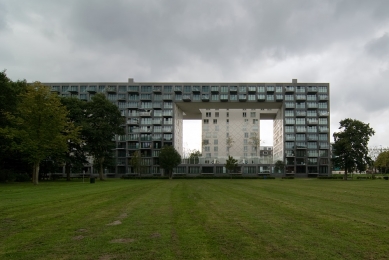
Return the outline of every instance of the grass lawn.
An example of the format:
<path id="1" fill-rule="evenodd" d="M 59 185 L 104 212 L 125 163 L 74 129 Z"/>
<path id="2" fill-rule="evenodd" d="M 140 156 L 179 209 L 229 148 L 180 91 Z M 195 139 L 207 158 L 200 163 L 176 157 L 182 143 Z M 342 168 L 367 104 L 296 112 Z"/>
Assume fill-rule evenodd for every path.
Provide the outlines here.
<path id="1" fill-rule="evenodd" d="M 0 184 L 0 259 L 206 259 L 389 259 L 389 180 L 366 180 L 352 181 L 305 179 L 283 180 L 249 180 L 209 179 L 195 180 L 181 179 L 177 180 L 116 180 L 98 181 L 94 184 L 80 181 L 43 182 L 37 186 L 27 183 Z"/>

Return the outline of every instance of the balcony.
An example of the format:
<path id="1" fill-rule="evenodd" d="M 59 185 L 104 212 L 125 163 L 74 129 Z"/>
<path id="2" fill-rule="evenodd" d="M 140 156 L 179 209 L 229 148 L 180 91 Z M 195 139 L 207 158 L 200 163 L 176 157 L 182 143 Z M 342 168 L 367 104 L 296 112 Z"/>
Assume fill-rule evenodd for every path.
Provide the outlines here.
<path id="1" fill-rule="evenodd" d="M 247 88 L 249 93 L 255 93 L 256 91 L 256 87 L 254 86 L 250 86 Z"/>
<path id="2" fill-rule="evenodd" d="M 239 93 L 246 93 L 247 92 L 247 88 L 245 86 L 241 86 L 240 88 L 239 86 Z"/>
<path id="3" fill-rule="evenodd" d="M 322 149 L 329 149 L 329 147 L 328 143 L 319 143 L 319 148 Z"/>
<path id="4" fill-rule="evenodd" d="M 96 93 L 97 91 L 97 87 L 95 86 L 88 86 L 87 91 L 88 92 L 92 93 Z"/>
<path id="5" fill-rule="evenodd" d="M 306 99 L 306 95 L 296 95 L 296 100 L 305 101 Z"/>
<path id="6" fill-rule="evenodd" d="M 177 93 L 181 93 L 182 91 L 182 86 L 174 86 L 174 92 Z"/>
<path id="7" fill-rule="evenodd" d="M 275 87 L 273 86 L 267 86 L 266 89 L 267 92 L 274 92 L 275 91 Z"/>
<path id="8" fill-rule="evenodd" d="M 163 100 L 168 100 L 168 101 L 173 99 L 172 96 L 172 94 L 163 94 Z"/>
<path id="9" fill-rule="evenodd" d="M 226 94 L 222 94 L 220 95 L 220 99 L 223 103 L 224 102 L 228 101 L 228 95 Z"/>
<path id="10" fill-rule="evenodd" d="M 257 100 L 260 101 L 265 101 L 266 100 L 266 96 L 263 94 L 258 94 Z"/>
<path id="11" fill-rule="evenodd" d="M 313 118 L 308 118 L 307 120 L 307 124 L 311 125 L 318 124 L 318 120 Z"/>
<path id="12" fill-rule="evenodd" d="M 184 101 L 188 101 L 186 102 L 191 101 L 191 95 L 189 94 L 184 94 L 182 98 L 183 100 Z"/>
<path id="13" fill-rule="evenodd" d="M 132 118 L 127 120 L 127 124 L 136 125 L 140 124 L 139 123 L 139 120 L 136 118 Z"/>
<path id="14" fill-rule="evenodd" d="M 310 109 L 317 109 L 318 108 L 318 104 L 315 102 L 308 102 L 307 104 L 307 108 Z"/>
<path id="15" fill-rule="evenodd" d="M 78 86 L 71 86 L 69 92 L 72 93 L 78 93 Z"/>
<path id="16" fill-rule="evenodd" d="M 318 95 L 319 102 L 320 101 L 324 101 L 328 100 L 328 95 Z"/>
<path id="17" fill-rule="evenodd" d="M 106 88 L 106 92 L 115 93 L 117 92 L 116 87 L 117 86 L 109 86 Z"/>
<path id="18" fill-rule="evenodd" d="M 285 92 L 290 92 L 288 93 L 293 92 L 295 91 L 295 90 L 294 86 L 286 86 L 285 88 Z"/>
<path id="19" fill-rule="evenodd" d="M 192 88 L 192 92 L 195 93 L 199 93 L 200 91 L 200 86 L 193 86 Z"/>
<path id="20" fill-rule="evenodd" d="M 330 132 L 329 131 L 328 127 L 319 127 L 319 132 L 324 133 Z"/>
<path id="21" fill-rule="evenodd" d="M 246 101 L 247 99 L 247 95 L 245 94 L 239 94 L 239 101 Z"/>
<path id="22" fill-rule="evenodd" d="M 150 117 L 152 113 L 151 111 L 141 111 L 143 112 L 139 112 L 139 116 L 144 117 Z"/>
<path id="23" fill-rule="evenodd" d="M 153 119 L 152 124 L 157 125 L 161 125 L 162 123 L 162 119 L 160 118 L 156 118 L 158 119 Z"/>
<path id="24" fill-rule="evenodd" d="M 305 117 L 306 115 L 306 111 L 301 111 L 297 110 L 296 113 L 296 117 Z"/>
<path id="25" fill-rule="evenodd" d="M 162 91 L 162 86 L 154 86 L 153 88 L 153 92 L 157 93 L 161 93 Z"/>
<path id="26" fill-rule="evenodd" d="M 128 108 L 138 108 L 139 106 L 139 102 L 128 102 L 127 107 Z"/>
<path id="27" fill-rule="evenodd" d="M 230 92 L 233 93 L 231 92 L 236 93 L 238 90 L 237 86 L 230 86 Z"/>
<path id="28" fill-rule="evenodd" d="M 217 86 L 211 86 L 211 93 L 219 93 L 219 87 Z"/>
<path id="29" fill-rule="evenodd" d="M 310 93 L 317 93 L 318 89 L 317 87 L 313 86 L 308 86 L 307 88 L 307 92 Z"/>
<path id="30" fill-rule="evenodd" d="M 52 86 L 51 88 L 51 92 L 55 92 L 59 94 L 60 93 L 59 86 Z"/>
<path id="31" fill-rule="evenodd" d="M 306 132 L 306 128 L 304 127 L 296 127 L 296 132 L 301 133 Z"/>
<path id="32" fill-rule="evenodd" d="M 201 100 L 204 102 L 208 102 L 209 100 L 209 95 L 207 94 L 202 94 L 201 96 Z"/>
<path id="33" fill-rule="evenodd" d="M 276 100 L 278 101 L 282 101 L 283 99 L 283 95 L 281 94 L 276 94 Z"/>
<path id="34" fill-rule="evenodd" d="M 329 112 L 327 111 L 319 111 L 318 113 L 319 117 L 325 117 L 329 116 Z"/>
<path id="35" fill-rule="evenodd" d="M 295 157 L 295 155 L 293 151 L 286 151 L 285 154 L 286 157 Z"/>
<path id="36" fill-rule="evenodd" d="M 163 111 L 163 116 L 171 116 L 169 117 L 173 116 L 173 112 L 171 111 L 165 111 L 167 110 Z"/>
<path id="37" fill-rule="evenodd" d="M 153 102 L 153 108 L 156 109 L 161 109 L 162 107 L 162 103 L 160 102 Z"/>

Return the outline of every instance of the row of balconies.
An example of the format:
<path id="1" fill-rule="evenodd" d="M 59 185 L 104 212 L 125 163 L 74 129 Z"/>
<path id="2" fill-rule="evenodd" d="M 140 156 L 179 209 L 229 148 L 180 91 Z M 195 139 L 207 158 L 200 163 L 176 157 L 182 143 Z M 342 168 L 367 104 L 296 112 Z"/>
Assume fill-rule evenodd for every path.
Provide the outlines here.
<path id="1" fill-rule="evenodd" d="M 285 132 L 288 133 L 298 132 L 303 133 L 307 132 L 310 133 L 317 133 L 315 132 L 325 133 L 329 132 L 329 128 L 327 127 L 319 127 L 318 129 L 316 128 L 308 128 L 304 126 L 295 126 L 292 131 L 285 129 Z M 293 131 L 294 130 L 296 131 Z"/>
<path id="2" fill-rule="evenodd" d="M 327 91 L 326 87 L 321 89 L 316 86 L 287 86 L 283 88 L 282 86 L 255 86 L 251 85 L 247 86 L 214 86 L 209 86 L 151 86 L 147 86 L 147 92 L 151 92 L 151 91 L 156 93 L 169 92 L 173 91 L 177 93 L 185 92 L 186 93 L 190 92 L 217 93 L 222 92 L 220 93 L 233 92 L 245 93 L 247 92 L 252 93 L 259 92 L 257 93 L 270 92 L 281 92 L 285 88 L 285 92 L 308 93 L 315 93 L 320 92 L 322 93 Z M 103 85 L 98 86 L 94 85 L 90 86 L 79 86 L 72 85 L 70 86 L 62 86 L 62 90 L 60 86 L 51 86 L 52 91 L 59 92 L 69 91 L 72 92 L 79 92 L 81 87 L 82 91 L 86 90 L 88 92 L 99 92 L 103 91 L 111 93 L 115 93 L 117 92 L 121 93 L 126 92 L 139 92 L 139 85 L 133 86 L 119 86 L 119 88 L 115 85 L 101 86 Z"/>
<path id="3" fill-rule="evenodd" d="M 293 116 L 300 117 L 318 117 L 316 116 L 323 117 L 327 117 L 329 116 L 329 112 L 327 111 L 309 111 L 309 113 L 306 112 L 308 111 L 296 110 L 297 111 L 291 110 L 286 110 L 285 113 L 285 117 L 295 117 Z M 313 112 L 315 113 L 312 113 Z"/>

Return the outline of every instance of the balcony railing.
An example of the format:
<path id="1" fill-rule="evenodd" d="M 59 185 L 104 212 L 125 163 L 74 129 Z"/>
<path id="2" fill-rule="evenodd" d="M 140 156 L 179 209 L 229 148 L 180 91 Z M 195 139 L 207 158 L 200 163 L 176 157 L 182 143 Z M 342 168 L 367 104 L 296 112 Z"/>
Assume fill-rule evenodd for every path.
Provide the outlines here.
<path id="1" fill-rule="evenodd" d="M 329 116 L 329 112 L 325 111 L 319 111 L 318 114 L 320 117 L 325 117 Z"/>

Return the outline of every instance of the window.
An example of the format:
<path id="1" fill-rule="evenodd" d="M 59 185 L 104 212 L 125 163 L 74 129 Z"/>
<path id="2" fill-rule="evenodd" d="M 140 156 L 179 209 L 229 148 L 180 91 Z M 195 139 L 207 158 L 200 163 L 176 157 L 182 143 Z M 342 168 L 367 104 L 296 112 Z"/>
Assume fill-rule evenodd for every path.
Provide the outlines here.
<path id="1" fill-rule="evenodd" d="M 246 117 L 246 112 L 243 112 L 243 117 Z"/>
<path id="2" fill-rule="evenodd" d="M 319 118 L 319 124 L 323 125 L 327 125 L 328 123 L 328 119 L 326 118 Z"/>
<path id="3" fill-rule="evenodd" d="M 213 119 L 213 124 L 217 124 L 217 119 Z"/>
<path id="4" fill-rule="evenodd" d="M 249 138 L 249 134 L 247 132 L 245 133 L 244 134 L 244 138 Z"/>
<path id="5" fill-rule="evenodd" d="M 258 124 L 258 119 L 253 119 L 253 124 Z"/>
<path id="6" fill-rule="evenodd" d="M 205 152 L 209 152 L 210 151 L 210 147 L 209 146 L 205 146 L 204 149 Z"/>
<path id="7" fill-rule="evenodd" d="M 250 112 L 250 117 L 254 118 L 253 117 L 255 118 L 256 116 L 256 112 Z"/>
<path id="8" fill-rule="evenodd" d="M 214 152 L 218 152 L 218 147 L 216 145 L 214 148 Z"/>
<path id="9" fill-rule="evenodd" d="M 190 93 L 191 91 L 191 86 L 184 86 L 184 93 Z"/>
<path id="10" fill-rule="evenodd" d="M 296 124 L 300 125 L 304 125 L 305 123 L 305 118 L 296 118 Z"/>
<path id="11" fill-rule="evenodd" d="M 285 132 L 288 133 L 293 133 L 294 131 L 294 127 L 292 126 L 285 126 Z"/>
<path id="12" fill-rule="evenodd" d="M 209 124 L 209 120 L 208 119 L 204 119 L 203 122 L 205 124 Z"/>
<path id="13" fill-rule="evenodd" d="M 218 139 L 214 139 L 214 145 L 218 145 Z"/>
<path id="14" fill-rule="evenodd" d="M 244 119 L 244 123 L 247 124 L 248 123 L 248 119 Z"/>
<path id="15" fill-rule="evenodd" d="M 247 145 L 248 143 L 248 139 L 244 139 L 244 145 Z"/>
<path id="16" fill-rule="evenodd" d="M 219 112 L 215 112 L 215 117 L 219 117 Z"/>
<path id="17" fill-rule="evenodd" d="M 226 116 L 229 117 L 229 112 L 228 113 L 227 111 Z"/>
<path id="18" fill-rule="evenodd" d="M 164 86 L 164 92 L 170 93 L 171 91 L 172 93 L 172 86 Z"/>
<path id="19" fill-rule="evenodd" d="M 211 117 L 211 112 L 206 112 L 206 117 Z"/>
<path id="20" fill-rule="evenodd" d="M 319 86 L 318 89 L 319 92 L 322 93 L 327 93 L 327 86 Z"/>
<path id="21" fill-rule="evenodd" d="M 229 119 L 226 119 L 226 124 L 229 124 Z"/>
<path id="22" fill-rule="evenodd" d="M 215 131 L 219 131 L 219 125 L 215 125 Z"/>

